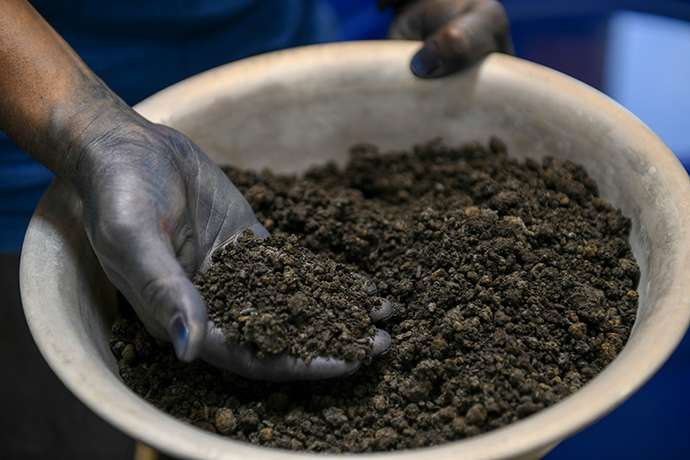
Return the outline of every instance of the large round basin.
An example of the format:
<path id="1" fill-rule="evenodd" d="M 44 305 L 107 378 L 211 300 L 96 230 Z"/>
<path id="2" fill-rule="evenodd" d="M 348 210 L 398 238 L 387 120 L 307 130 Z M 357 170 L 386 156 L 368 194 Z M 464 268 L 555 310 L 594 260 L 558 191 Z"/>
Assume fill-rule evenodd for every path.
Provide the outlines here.
<path id="1" fill-rule="evenodd" d="M 268 54 L 223 66 L 174 85 L 139 104 L 135 109 L 151 120 L 173 126 L 194 139 L 215 162 L 247 168 L 269 168 L 283 172 L 298 172 L 313 164 L 330 160 L 345 161 L 349 145 L 363 141 L 389 148 L 404 148 L 439 136 L 454 144 L 500 136 L 514 156 L 539 158 L 546 155 L 570 159 L 583 165 L 598 184 L 602 194 L 633 221 L 630 241 L 641 270 L 639 306 L 635 327 L 625 349 L 605 370 L 576 393 L 549 408 L 509 426 L 476 437 L 431 448 L 355 457 L 423 460 L 538 458 L 559 442 L 611 411 L 650 378 L 670 355 L 685 333 L 690 314 L 690 181 L 676 158 L 647 127 L 620 106 L 591 88 L 551 70 L 510 56 L 494 55 L 468 71 L 444 80 L 422 81 L 409 74 L 408 61 L 419 44 L 407 42 L 362 42 L 309 47 Z M 21 272 L 22 300 L 32 334 L 47 362 L 70 390 L 100 416 L 131 436 L 175 456 L 194 459 L 269 459 L 314 458 L 310 455 L 256 447 L 211 434 L 167 416 L 128 389 L 118 377 L 117 364 L 108 347 L 109 330 L 115 315 L 116 295 L 91 250 L 82 227 L 79 202 L 65 185 L 55 182 L 44 196 L 30 225 L 22 253 Z"/>

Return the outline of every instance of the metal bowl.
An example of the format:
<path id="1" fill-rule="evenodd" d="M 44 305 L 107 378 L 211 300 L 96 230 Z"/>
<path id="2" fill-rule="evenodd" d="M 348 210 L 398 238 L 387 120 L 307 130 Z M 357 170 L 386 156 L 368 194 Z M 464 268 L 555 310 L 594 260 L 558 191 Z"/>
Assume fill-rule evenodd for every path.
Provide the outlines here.
<path id="1" fill-rule="evenodd" d="M 220 67 L 170 87 L 136 106 L 149 119 L 174 126 L 189 135 L 218 163 L 291 172 L 328 160 L 344 161 L 350 144 L 364 140 L 387 148 L 402 148 L 440 136 L 452 144 L 473 140 L 487 141 L 491 134 L 503 138 L 514 156 L 539 158 L 546 155 L 570 159 L 583 165 L 600 186 L 601 193 L 633 220 L 630 242 L 642 271 L 637 322 L 625 349 L 603 372 L 577 392 L 549 408 L 509 426 L 470 439 L 423 449 L 372 455 L 355 455 L 362 458 L 430 459 L 494 459 L 537 458 L 564 439 L 606 414 L 634 392 L 663 364 L 684 335 L 690 316 L 690 181 L 681 166 L 664 144 L 635 117 L 597 91 L 551 70 L 509 56 L 493 55 L 474 68 L 452 78 L 430 81 L 417 80 L 408 72 L 408 61 L 419 44 L 407 42 L 364 42 L 308 47 L 269 54 Z M 313 455 L 257 447 L 217 436 L 181 422 L 153 407 L 126 387 L 119 378 L 116 363 L 108 347 L 109 327 L 114 317 L 115 292 L 99 267 L 81 227 L 80 204 L 69 189 L 56 181 L 43 198 L 31 222 L 22 253 L 21 284 L 23 304 L 31 332 L 46 360 L 65 384 L 92 410 L 131 436 L 178 457 L 197 459 L 256 459 L 309 458 Z"/>

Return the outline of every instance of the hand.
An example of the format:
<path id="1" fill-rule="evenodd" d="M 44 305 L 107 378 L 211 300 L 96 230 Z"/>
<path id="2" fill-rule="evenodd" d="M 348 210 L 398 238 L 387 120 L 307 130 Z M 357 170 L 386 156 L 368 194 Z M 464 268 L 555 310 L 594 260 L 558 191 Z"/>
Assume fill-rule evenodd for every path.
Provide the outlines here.
<path id="1" fill-rule="evenodd" d="M 358 364 L 317 360 L 308 366 L 285 357 L 259 363 L 245 348 L 225 343 L 208 322 L 204 302 L 189 277 L 208 263 L 212 251 L 248 228 L 261 238 L 267 235 L 246 201 L 225 175 L 187 138 L 175 130 L 148 122 L 133 111 L 98 79 L 69 46 L 40 16 L 26 0 L 1 0 L 0 9 L 0 128 L 35 159 L 48 167 L 59 177 L 73 186 L 82 202 L 85 228 L 94 250 L 109 278 L 130 302 L 149 332 L 159 339 L 171 341 L 179 358 L 187 362 L 204 355 L 216 365 L 249 377 L 286 380 L 345 375 Z M 385 337 L 375 339 L 375 352 L 385 348 Z"/>
<path id="2" fill-rule="evenodd" d="M 466 68 L 493 51 L 512 53 L 512 44 L 510 36 L 508 19 L 505 10 L 497 0 L 418 0 L 414 1 L 382 0 L 383 5 L 393 4 L 398 7 L 398 13 L 391 27 L 390 34 L 391 38 L 398 39 L 424 40 L 424 46 L 411 60 L 411 69 L 414 74 L 423 78 L 432 78 L 441 77 Z"/>
<path id="3" fill-rule="evenodd" d="M 99 113 L 76 144 L 80 146 L 66 156 L 73 159 L 69 176 L 83 202 L 85 227 L 93 248 L 109 278 L 127 298 L 150 333 L 159 339 L 171 341 L 179 358 L 188 362 L 200 356 L 212 364 L 249 378 L 275 381 L 308 380 L 336 377 L 353 373 L 360 363 L 318 357 L 308 365 L 300 359 L 289 356 L 277 356 L 270 359 L 257 359 L 252 347 L 226 343 L 221 331 L 208 321 L 204 301 L 189 279 L 192 275 L 209 264 L 211 253 L 248 229 L 262 239 L 269 234 L 259 223 L 248 203 L 223 172 L 189 139 L 173 129 L 148 122 L 126 107 Z M 380 330 L 374 340 L 374 355 L 386 351 L 391 338 Z M 376 320 L 391 313 L 388 307 L 371 314 Z"/>
<path id="4" fill-rule="evenodd" d="M 200 355 L 206 339 L 207 317 L 205 304 L 189 278 L 207 262 L 211 251 L 247 228 L 263 237 L 267 235 L 244 198 L 223 173 L 187 138 L 171 128 L 150 123 L 127 108 L 115 108 L 97 114 L 95 123 L 90 123 L 74 151 L 69 152 L 68 157 L 73 159 L 68 176 L 82 199 L 85 228 L 94 250 L 109 278 L 127 298 L 150 333 L 157 338 L 171 341 L 179 358 L 189 362 Z"/>
<path id="5" fill-rule="evenodd" d="M 218 367 L 227 369 L 248 379 L 277 382 L 296 381 L 323 380 L 351 375 L 359 369 L 361 362 L 349 362 L 329 357 L 317 357 L 308 364 L 300 358 L 284 354 L 278 355 L 263 359 L 258 359 L 252 347 L 247 345 L 238 345 L 230 346 L 224 342 L 224 335 L 222 331 L 209 322 L 207 334 L 207 344 L 202 353 L 204 360 Z M 375 357 L 384 353 L 389 349 L 391 342 L 390 336 L 384 330 L 377 329 L 376 334 L 372 339 L 371 357 Z M 385 320 L 393 314 L 392 305 L 386 301 L 381 307 L 369 312 L 370 317 L 373 322 Z"/>

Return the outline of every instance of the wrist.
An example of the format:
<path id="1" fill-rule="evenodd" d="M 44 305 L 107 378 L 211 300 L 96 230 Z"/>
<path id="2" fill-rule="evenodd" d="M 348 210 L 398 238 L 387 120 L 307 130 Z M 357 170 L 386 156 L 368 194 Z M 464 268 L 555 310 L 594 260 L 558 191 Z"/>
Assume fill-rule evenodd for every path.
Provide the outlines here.
<path id="1" fill-rule="evenodd" d="M 102 161 L 107 152 L 103 152 L 100 147 L 105 139 L 113 139 L 118 131 L 127 130 L 127 126 L 140 125 L 143 119 L 105 86 L 100 82 L 96 82 L 96 87 L 80 90 L 79 98 L 73 98 L 69 103 L 54 110 L 51 117 L 47 144 L 51 146 L 53 162 L 46 162 L 51 170 L 59 177 L 73 183 L 88 174 L 96 163 Z"/>

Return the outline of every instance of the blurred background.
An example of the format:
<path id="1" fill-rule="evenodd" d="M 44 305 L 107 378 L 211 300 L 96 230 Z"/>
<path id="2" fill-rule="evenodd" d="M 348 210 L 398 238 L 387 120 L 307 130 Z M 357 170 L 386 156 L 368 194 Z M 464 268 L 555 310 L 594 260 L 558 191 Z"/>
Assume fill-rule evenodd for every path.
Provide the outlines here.
<path id="1" fill-rule="evenodd" d="M 660 135 L 686 167 L 690 169 L 690 0 L 615 1 L 611 0 L 502 0 L 511 20 L 516 55 L 559 70 L 601 90 L 630 110 Z M 583 459 L 690 459 L 690 339 L 686 338 L 672 358 L 650 382 L 619 408 L 597 423 L 559 446 L 547 456 L 548 460 Z M 34 443 L 36 449 L 32 458 L 43 458 L 38 453 L 41 446 L 56 446 L 76 427 L 81 433 L 82 444 L 50 458 L 131 458 L 133 443 L 82 407 L 61 385 L 46 366 L 36 369 L 37 352 L 25 327 L 21 329 L 0 327 L 0 348 L 14 357 L 19 353 L 26 364 L 17 366 L 0 387 L 0 400 L 8 413 L 22 413 L 22 398 L 45 398 L 45 410 L 41 413 L 24 414 L 13 422 L 7 417 L 0 418 L 0 437 L 5 445 L 22 442 L 22 452 L 31 453 L 27 440 Z M 329 29 L 329 41 L 385 38 L 392 16 L 377 9 L 376 0 L 322 0 L 331 6 L 323 9 L 323 25 Z M 43 175 L 27 176 L 24 198 L 10 201 L 12 208 L 3 210 L 5 215 L 14 213 L 13 219 L 0 225 L 0 253 L 19 246 L 21 240 L 9 235 L 21 235 L 35 205 L 51 175 L 45 170 Z M 0 289 L 9 294 L 3 314 L 6 325 L 23 323 L 16 272 L 14 268 L 0 274 Z M 110 56 L 90 54 L 88 44 L 76 49 L 100 75 L 108 74 L 115 65 Z M 113 88 L 131 104 L 148 94 L 127 93 L 127 88 Z M 16 180 L 27 166 L 18 162 L 14 170 L 5 170 Z M 0 193 L 16 193 L 2 188 L 5 180 L 0 176 Z M 170 84 L 186 75 L 170 75 Z M 51 414 L 65 410 L 58 419 Z M 205 69 L 189 69 L 190 75 Z M 17 159 L 0 158 L 0 162 Z M 69 33 L 64 36 L 72 43 Z M 91 455 L 100 451 L 105 455 Z"/>

